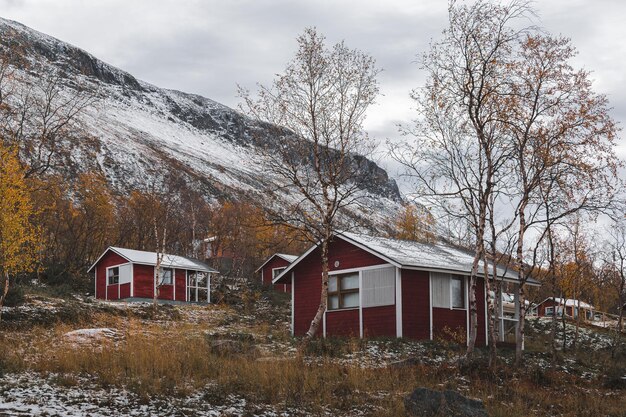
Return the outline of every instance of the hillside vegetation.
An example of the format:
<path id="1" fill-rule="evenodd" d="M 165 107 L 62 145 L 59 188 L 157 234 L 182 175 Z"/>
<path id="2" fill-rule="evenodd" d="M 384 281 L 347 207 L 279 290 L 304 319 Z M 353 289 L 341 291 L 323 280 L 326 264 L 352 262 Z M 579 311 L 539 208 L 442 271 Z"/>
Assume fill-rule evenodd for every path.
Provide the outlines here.
<path id="1" fill-rule="evenodd" d="M 501 350 L 501 361 L 496 371 L 487 371 L 483 363 L 486 352 L 481 352 L 475 362 L 462 362 L 463 348 L 448 341 L 418 342 L 391 339 L 373 340 L 344 339 L 315 340 L 302 354 L 298 354 L 299 341 L 291 338 L 288 329 L 288 296 L 250 288 L 241 292 L 242 296 L 230 304 L 202 306 L 160 306 L 156 312 L 149 305 L 99 302 L 89 298 L 72 297 L 64 299 L 28 292 L 25 304 L 7 309 L 0 330 L 0 415 L 84 415 L 143 415 L 147 414 L 200 416 L 295 415 L 396 416 L 404 414 L 403 398 L 417 387 L 446 388 L 483 400 L 491 416 L 623 416 L 626 409 L 625 384 L 622 377 L 626 375 L 626 353 L 622 347 L 611 360 L 611 334 L 602 329 L 585 329 L 578 350 L 561 352 L 558 364 L 549 365 L 547 322 L 531 322 L 526 366 L 519 369 L 512 368 L 512 352 Z"/>

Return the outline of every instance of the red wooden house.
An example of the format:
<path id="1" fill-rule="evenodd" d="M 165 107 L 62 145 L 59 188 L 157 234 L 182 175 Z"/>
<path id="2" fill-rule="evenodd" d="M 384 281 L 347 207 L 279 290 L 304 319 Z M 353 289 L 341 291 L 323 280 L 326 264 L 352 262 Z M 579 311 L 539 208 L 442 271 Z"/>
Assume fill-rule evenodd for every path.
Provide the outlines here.
<path id="1" fill-rule="evenodd" d="M 255 272 L 258 273 L 260 272 L 261 282 L 264 285 L 272 285 L 272 281 L 290 265 L 294 261 L 298 258 L 297 256 L 277 253 L 268 258 Z M 291 284 L 277 284 L 273 286 L 277 291 L 286 292 L 291 292 Z"/>
<path id="2" fill-rule="evenodd" d="M 155 279 L 157 257 L 157 253 L 114 247 L 108 247 L 87 272 L 95 271 L 95 295 L 97 299 L 114 300 L 132 300 L 153 299 L 158 284 L 158 299 L 163 300 L 182 302 L 210 302 L 210 288 L 211 276 L 219 272 L 197 260 L 180 256 L 164 254 L 161 263 L 162 271 L 160 279 Z"/>
<path id="3" fill-rule="evenodd" d="M 473 253 L 442 243 L 430 244 L 376 237 L 351 233 L 337 233 L 329 246 L 329 262 L 330 270 L 328 304 L 320 330 L 320 336 L 401 337 L 420 339 L 448 338 L 457 335 L 467 340 L 469 332 L 468 285 L 473 257 Z M 320 250 L 314 245 L 273 280 L 274 284 L 292 284 L 292 335 L 301 336 L 307 331 L 319 305 L 321 289 L 321 273 Z M 478 328 L 477 345 L 485 345 L 487 341 L 485 282 L 481 276 L 477 284 L 478 314 Z M 517 272 L 501 267 L 498 278 L 509 282 L 512 288 L 519 284 Z M 502 339 L 517 324 L 517 318 L 504 317 L 501 313 Z M 534 279 L 530 285 L 539 285 Z"/>
<path id="4" fill-rule="evenodd" d="M 577 318 L 579 310 L 580 309 L 583 318 L 587 320 L 592 320 L 594 315 L 595 308 L 591 305 L 585 302 L 573 299 L 564 299 L 556 297 L 549 297 L 537 305 L 537 315 L 540 317 L 552 317 L 556 313 L 560 318 L 565 310 L 566 317 Z"/>

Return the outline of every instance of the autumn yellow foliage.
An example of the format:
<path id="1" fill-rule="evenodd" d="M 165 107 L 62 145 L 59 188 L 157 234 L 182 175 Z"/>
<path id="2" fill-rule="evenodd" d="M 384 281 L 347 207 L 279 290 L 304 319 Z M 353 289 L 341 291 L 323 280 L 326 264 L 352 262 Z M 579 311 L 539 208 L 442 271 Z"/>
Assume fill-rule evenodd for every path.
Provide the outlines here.
<path id="1" fill-rule="evenodd" d="M 406 204 L 395 219 L 393 223 L 393 228 L 392 237 L 397 239 L 427 242 L 432 242 L 436 239 L 433 230 L 435 222 L 434 218 L 430 212 L 424 207 L 419 207 L 413 204 Z"/>
<path id="2" fill-rule="evenodd" d="M 30 223 L 33 215 L 33 207 L 30 197 L 30 191 L 24 177 L 24 172 L 15 149 L 0 147 L 0 285 L 0 310 L 3 304 L 9 289 L 11 276 L 18 273 L 32 271 L 35 265 L 36 259 L 37 233 L 36 228 Z"/>

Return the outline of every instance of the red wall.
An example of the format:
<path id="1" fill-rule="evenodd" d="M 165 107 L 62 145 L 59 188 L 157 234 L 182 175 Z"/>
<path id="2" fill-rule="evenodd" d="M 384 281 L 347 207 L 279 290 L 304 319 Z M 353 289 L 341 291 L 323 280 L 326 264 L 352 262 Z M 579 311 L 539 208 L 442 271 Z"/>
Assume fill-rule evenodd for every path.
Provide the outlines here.
<path id="1" fill-rule="evenodd" d="M 430 339 L 430 299 L 429 272 L 425 271 L 409 270 L 401 269 L 402 293 L 402 317 L 403 337 L 415 339 Z"/>
<path id="2" fill-rule="evenodd" d="M 359 309 L 351 309 L 347 310 L 328 311 L 326 314 L 326 336 L 347 336 L 358 337 L 360 336 L 359 313 Z"/>
<path id="3" fill-rule="evenodd" d="M 363 321 L 363 327 L 364 337 L 396 337 L 396 308 L 394 304 L 389 306 L 371 307 L 362 309 Z"/>
<path id="4" fill-rule="evenodd" d="M 172 285 L 161 285 L 160 289 L 159 287 L 159 292 L 158 299 L 167 300 L 173 300 L 173 294 L 174 286 Z"/>
<path id="5" fill-rule="evenodd" d="M 118 285 L 109 286 L 107 285 L 106 268 L 117 265 L 128 263 L 126 259 L 109 250 L 99 261 L 95 268 L 96 272 L 96 292 L 95 297 L 101 299 L 106 299 L 107 286 L 108 287 L 109 293 L 109 299 L 118 299 Z M 112 298 L 113 295 L 116 298 Z"/>
<path id="6" fill-rule="evenodd" d="M 131 297 L 131 284 L 129 283 L 124 283 L 126 284 L 121 284 L 119 289 L 120 293 L 120 299 L 129 298 Z"/>
<path id="7" fill-rule="evenodd" d="M 261 271 L 262 279 L 262 284 L 267 285 L 272 285 L 272 269 L 277 268 L 283 267 L 287 267 L 290 263 L 282 258 L 278 256 L 274 256 L 271 260 L 265 264 Z M 291 292 L 291 284 L 277 284 L 273 287 L 276 291 L 285 292 Z"/>
<path id="8" fill-rule="evenodd" d="M 433 308 L 433 338 L 436 339 L 440 338 L 449 339 L 453 336 L 449 333 L 452 332 L 459 335 L 459 341 L 465 343 L 467 338 L 467 310 L 452 310 L 448 308 Z M 480 325 L 480 317 L 479 319 L 479 327 Z"/>
<path id="9" fill-rule="evenodd" d="M 141 298 L 153 298 L 154 294 L 154 266 L 145 265 L 133 264 L 134 280 L 134 297 Z"/>
<path id="10" fill-rule="evenodd" d="M 294 334 L 299 337 L 305 334 L 319 306 L 321 289 L 321 259 L 319 248 L 313 251 L 294 268 L 295 283 L 294 296 Z M 366 266 L 377 265 L 386 263 L 385 261 L 351 244 L 336 238 L 329 246 L 329 264 L 332 270 L 340 270 Z M 353 330 L 355 325 L 358 333 L 359 327 L 358 310 L 353 311 L 357 311 L 346 315 L 347 324 L 342 324 L 342 328 L 347 327 Z M 327 316 L 327 336 L 333 335 L 334 323 L 330 327 Z M 321 335 L 322 326 L 320 325 L 317 335 Z M 339 267 L 334 267 L 335 261 L 339 261 Z M 339 312 L 332 312 L 331 315 Z"/>
<path id="11" fill-rule="evenodd" d="M 186 283 L 186 270 L 176 269 L 175 270 L 176 300 L 181 301 L 186 301 L 186 291 L 187 290 Z"/>

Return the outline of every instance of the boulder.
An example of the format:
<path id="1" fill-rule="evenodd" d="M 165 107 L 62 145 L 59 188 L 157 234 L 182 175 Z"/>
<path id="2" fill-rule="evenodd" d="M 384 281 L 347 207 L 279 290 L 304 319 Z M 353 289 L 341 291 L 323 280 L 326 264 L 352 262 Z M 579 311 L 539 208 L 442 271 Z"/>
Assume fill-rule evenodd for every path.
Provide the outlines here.
<path id="1" fill-rule="evenodd" d="M 489 417 L 481 400 L 470 399 L 454 391 L 449 390 L 441 391 L 437 391 L 426 388 L 418 388 L 404 399 L 406 415 L 412 417 Z"/>
<path id="2" fill-rule="evenodd" d="M 230 355 L 243 354 L 255 356 L 256 352 L 256 348 L 251 345 L 238 340 L 228 339 L 218 339 L 220 340 L 215 340 L 210 343 L 210 347 L 212 352 L 219 355 Z"/>
<path id="3" fill-rule="evenodd" d="M 63 335 L 66 340 L 75 345 L 96 345 L 108 340 L 116 341 L 120 339 L 120 334 L 116 329 L 108 328 L 90 328 L 88 329 L 80 329 L 68 332 Z"/>

